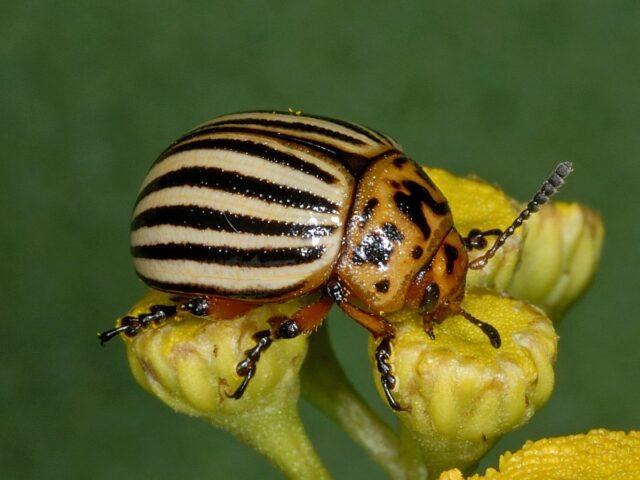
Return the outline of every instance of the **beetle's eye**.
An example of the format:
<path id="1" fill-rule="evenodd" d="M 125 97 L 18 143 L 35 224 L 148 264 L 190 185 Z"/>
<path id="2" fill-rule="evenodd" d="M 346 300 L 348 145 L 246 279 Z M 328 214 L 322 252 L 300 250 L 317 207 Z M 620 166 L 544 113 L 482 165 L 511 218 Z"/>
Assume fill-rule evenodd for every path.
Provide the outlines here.
<path id="1" fill-rule="evenodd" d="M 438 303 L 440 296 L 440 290 L 438 284 L 433 281 L 426 286 L 424 295 L 421 304 L 421 310 L 424 312 L 430 312 L 434 310 Z"/>

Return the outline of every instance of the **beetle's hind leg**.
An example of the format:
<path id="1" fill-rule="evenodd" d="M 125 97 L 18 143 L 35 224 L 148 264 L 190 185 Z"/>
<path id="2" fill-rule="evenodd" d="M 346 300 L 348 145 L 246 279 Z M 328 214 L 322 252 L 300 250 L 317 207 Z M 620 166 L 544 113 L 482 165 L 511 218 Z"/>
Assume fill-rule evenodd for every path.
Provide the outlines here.
<path id="1" fill-rule="evenodd" d="M 123 317 L 118 321 L 118 325 L 114 328 L 110 329 L 98 334 L 99 342 L 103 345 L 110 340 L 121 334 L 123 334 L 129 337 L 133 337 L 142 330 L 153 324 L 158 325 L 164 321 L 176 315 L 177 309 L 177 305 L 154 305 L 149 308 L 149 313 L 145 313 L 137 316 L 127 316 Z"/>
<path id="2" fill-rule="evenodd" d="M 241 383 L 232 394 L 226 394 L 231 398 L 238 399 L 242 397 L 249 383 L 255 374 L 258 361 L 263 353 L 270 347 L 274 340 L 295 338 L 301 334 L 310 333 L 319 327 L 333 304 L 333 300 L 328 295 L 323 295 L 316 301 L 300 309 L 290 318 L 283 316 L 275 316 L 270 319 L 271 329 L 258 331 L 253 337 L 256 342 L 255 346 L 245 351 L 246 358 L 236 365 L 236 373 L 243 378 Z"/>
<path id="3" fill-rule="evenodd" d="M 129 315 L 121 318 L 115 328 L 107 330 L 97 335 L 102 345 L 119 335 L 123 334 L 129 337 L 134 337 L 142 330 L 152 325 L 159 325 L 165 321 L 175 316 L 180 311 L 184 311 L 196 316 L 207 316 L 215 305 L 215 299 L 209 299 L 202 297 L 195 297 L 184 300 L 180 297 L 175 297 L 170 300 L 177 302 L 172 305 L 153 305 L 149 307 L 149 312 L 134 316 Z"/>

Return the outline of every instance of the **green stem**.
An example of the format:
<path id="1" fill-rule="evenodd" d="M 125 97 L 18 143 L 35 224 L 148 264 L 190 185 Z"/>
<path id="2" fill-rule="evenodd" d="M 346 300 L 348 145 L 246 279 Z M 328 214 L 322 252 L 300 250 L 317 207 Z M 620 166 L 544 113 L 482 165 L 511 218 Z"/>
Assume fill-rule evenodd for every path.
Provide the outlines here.
<path id="1" fill-rule="evenodd" d="M 214 425 L 225 429 L 242 441 L 263 455 L 277 468 L 282 471 L 287 478 L 299 480 L 331 480 L 331 476 L 325 468 L 309 440 L 294 405 L 287 405 L 288 401 L 284 400 L 283 404 L 276 407 L 270 406 L 245 414 L 235 415 L 223 421 L 211 421 Z"/>
<path id="2" fill-rule="evenodd" d="M 420 446 L 415 440 L 407 429 L 400 423 L 400 444 L 403 458 L 402 458 L 405 474 L 405 478 L 408 480 L 427 480 L 436 478 L 427 468 L 423 459 Z"/>
<path id="3" fill-rule="evenodd" d="M 338 362 L 330 343 L 327 328 L 324 327 L 311 336 L 308 354 L 301 372 L 302 395 L 318 409 L 322 411 L 337 424 L 393 479 L 406 480 L 404 460 L 397 436 L 385 422 L 381 420 L 349 382 L 344 371 Z"/>

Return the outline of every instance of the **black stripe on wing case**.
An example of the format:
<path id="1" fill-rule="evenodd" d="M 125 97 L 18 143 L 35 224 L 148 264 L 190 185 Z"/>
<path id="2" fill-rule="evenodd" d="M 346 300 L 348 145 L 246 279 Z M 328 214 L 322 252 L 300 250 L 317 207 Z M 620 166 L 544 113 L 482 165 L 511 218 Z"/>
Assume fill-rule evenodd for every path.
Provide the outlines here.
<path id="1" fill-rule="evenodd" d="M 140 228 L 164 225 L 179 226 L 202 230 L 207 229 L 218 231 L 255 234 L 259 235 L 286 236 L 306 238 L 311 237 L 322 237 L 330 235 L 337 227 L 330 225 L 308 225 L 285 222 L 232 213 L 193 205 L 174 205 L 157 207 L 144 211 L 135 217 L 131 225 L 131 230 L 134 231 Z"/>
<path id="2" fill-rule="evenodd" d="M 159 281 L 145 276 L 138 272 L 138 277 L 149 286 L 165 292 L 171 292 L 181 294 L 205 294 L 250 299 L 261 299 L 276 298 L 294 292 L 298 291 L 304 287 L 305 282 L 299 282 L 287 287 L 275 289 L 229 289 L 193 283 L 176 283 Z"/>
<path id="3" fill-rule="evenodd" d="M 312 262 L 321 258 L 325 250 L 324 246 L 265 249 L 241 249 L 225 246 L 211 246 L 187 243 L 170 243 L 166 244 L 135 246 L 131 247 L 131 252 L 134 258 L 158 260 L 187 260 L 201 263 L 245 267 L 279 267 L 299 265 Z"/>
<path id="4" fill-rule="evenodd" d="M 350 129 L 357 133 L 363 135 L 377 143 L 386 143 L 391 144 L 386 136 L 368 127 L 357 124 L 347 121 L 332 118 L 323 116 L 306 114 L 304 115 L 308 117 L 330 122 Z"/>
<path id="5" fill-rule="evenodd" d="M 251 111 L 238 112 L 232 115 L 270 114 L 274 115 L 293 116 L 301 119 L 306 118 L 310 118 L 324 121 L 342 126 L 352 130 L 353 132 L 361 134 L 378 143 L 385 142 L 391 145 L 392 143 L 391 139 L 387 136 L 372 128 L 347 121 L 324 116 L 311 114 L 307 113 L 299 114 L 289 111 L 267 110 L 255 110 Z M 206 124 L 203 128 L 216 122 L 214 120 L 211 122 Z"/>
<path id="6" fill-rule="evenodd" d="M 260 118 L 241 118 L 237 119 L 233 119 L 214 121 L 209 125 L 259 125 L 267 127 L 283 128 L 284 129 L 322 135 L 329 138 L 355 145 L 365 145 L 365 142 L 358 139 L 342 133 L 315 125 L 301 122 L 289 122 L 280 120 Z"/>
<path id="7" fill-rule="evenodd" d="M 186 186 L 213 189 L 259 199 L 268 202 L 320 213 L 338 213 L 340 206 L 320 196 L 290 187 L 269 182 L 269 181 L 213 167 L 186 167 L 166 173 L 150 182 L 140 193 L 136 203 L 153 192 L 172 187 Z"/>
<path id="8" fill-rule="evenodd" d="M 327 156 L 343 165 L 351 173 L 357 176 L 370 162 L 370 158 L 360 154 L 343 150 L 332 144 L 327 143 L 311 138 L 307 138 L 303 136 L 298 136 L 291 132 L 285 133 L 280 131 L 256 128 L 237 126 L 225 126 L 211 125 L 198 130 L 186 135 L 181 141 L 196 137 L 200 135 L 204 136 L 208 134 L 223 133 L 234 133 L 258 136 L 286 141 L 302 147 L 306 150 L 322 157 Z"/>
<path id="9" fill-rule="evenodd" d="M 256 157 L 278 164 L 283 165 L 298 171 L 311 175 L 320 180 L 326 183 L 335 183 L 337 180 L 332 174 L 311 163 L 305 161 L 291 154 L 286 153 L 273 148 L 266 145 L 244 140 L 221 138 L 204 138 L 185 143 L 183 139 L 160 155 L 155 164 L 159 163 L 163 160 L 172 155 L 183 152 L 197 150 L 220 150 L 231 151 Z"/>

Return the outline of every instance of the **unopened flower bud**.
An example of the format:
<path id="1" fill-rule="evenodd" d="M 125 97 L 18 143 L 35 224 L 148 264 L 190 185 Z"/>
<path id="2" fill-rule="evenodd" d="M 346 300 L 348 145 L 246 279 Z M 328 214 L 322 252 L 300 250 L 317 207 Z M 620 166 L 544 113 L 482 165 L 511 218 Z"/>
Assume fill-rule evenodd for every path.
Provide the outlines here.
<path id="1" fill-rule="evenodd" d="M 604 235 L 604 229 L 600 216 L 592 210 L 576 203 L 564 203 L 560 202 L 546 206 L 530 219 L 518 266 L 507 289 L 510 294 L 518 298 L 524 298 L 542 308 L 555 319 L 560 317 L 564 312 L 582 293 L 586 289 L 598 266 Z"/>
<path id="2" fill-rule="evenodd" d="M 504 434 L 526 423 L 548 399 L 553 389 L 557 339 L 552 323 L 540 310 L 523 302 L 483 291 L 467 294 L 462 306 L 474 316 L 494 326 L 501 335 L 502 343 L 501 348 L 494 348 L 480 329 L 461 316 L 451 316 L 434 328 L 436 340 L 431 340 L 423 331 L 421 319 L 409 310 L 403 310 L 389 319 L 397 326 L 397 333 L 392 342 L 391 364 L 397 381 L 394 391 L 395 398 L 405 410 L 397 413 L 402 425 L 419 446 L 431 476 L 453 466 L 464 469 L 474 465 L 491 446 Z M 374 365 L 374 377 L 378 376 Z"/>
<path id="3" fill-rule="evenodd" d="M 275 316 L 290 316 L 303 304 L 304 298 L 281 304 L 269 304 L 258 307 L 239 317 L 229 320 L 216 319 L 214 311 L 211 317 L 197 317 L 181 312 L 161 325 L 147 328 L 132 338 L 125 338 L 128 358 L 133 375 L 140 385 L 176 411 L 205 419 L 215 425 L 225 429 L 265 455 L 290 478 L 327 478 L 327 474 L 308 441 L 298 415 L 296 406 L 299 393 L 299 371 L 307 350 L 307 339 L 305 335 L 292 339 L 274 341 L 261 356 L 254 375 L 242 397 L 238 399 L 230 397 L 242 380 L 237 371 L 237 366 L 246 356 L 245 352 L 256 345 L 255 333 L 270 329 L 268 320 Z M 154 304 L 171 304 L 170 295 L 151 290 L 131 311 L 130 315 L 135 316 L 145 312 Z"/>
<path id="4" fill-rule="evenodd" d="M 486 287 L 532 303 L 541 308 L 555 320 L 583 293 L 598 266 L 604 233 L 603 222 L 596 212 L 580 204 L 559 202 L 545 205 L 525 222 L 488 263 L 485 268 L 468 271 L 467 284 L 471 287 Z M 426 169 L 429 175 L 447 197 L 457 229 L 464 237 L 473 229 L 488 230 L 496 228 L 504 229 L 514 220 L 523 205 L 508 197 L 502 190 L 479 179 L 459 177 L 439 169 Z M 482 254 L 482 250 L 470 251 L 471 260 Z M 488 247 L 493 237 L 488 237 Z"/>
<path id="5" fill-rule="evenodd" d="M 640 478 L 640 432 L 633 431 L 629 433 L 609 431 L 600 429 L 584 434 L 545 439 L 534 442 L 528 441 L 522 449 L 514 453 L 507 452 L 501 456 L 499 463 L 499 471 L 488 469 L 484 476 L 475 475 L 468 480 L 546 480 L 550 478 L 565 479 L 596 480 L 608 479 L 629 480 Z M 438 480 L 463 480 L 464 478 L 458 469 L 442 473 Z"/>

